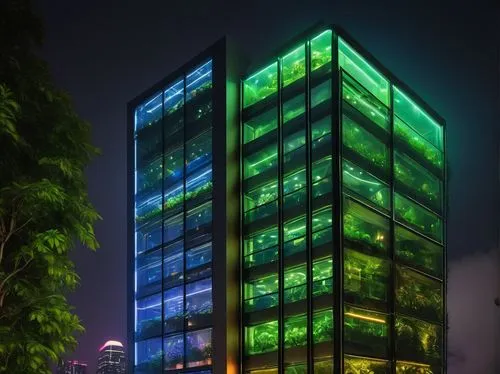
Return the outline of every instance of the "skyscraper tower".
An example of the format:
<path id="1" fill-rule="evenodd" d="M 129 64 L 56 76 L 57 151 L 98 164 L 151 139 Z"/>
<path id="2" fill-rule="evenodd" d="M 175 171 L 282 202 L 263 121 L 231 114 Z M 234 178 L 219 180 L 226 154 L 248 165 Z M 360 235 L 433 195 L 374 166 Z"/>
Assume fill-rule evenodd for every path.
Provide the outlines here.
<path id="1" fill-rule="evenodd" d="M 64 360 L 59 363 L 57 370 L 57 374 L 87 374 L 87 364 L 76 360 Z"/>
<path id="2" fill-rule="evenodd" d="M 125 354 L 123 346 L 121 342 L 117 341 L 110 340 L 100 347 L 97 365 L 97 374 L 126 374 L 126 363 Z"/>
<path id="3" fill-rule="evenodd" d="M 129 345 L 135 349 L 129 363 L 134 374 L 152 374 L 168 372 L 269 374 L 308 373 L 441 374 L 446 372 L 446 157 L 445 120 L 339 27 L 317 27 L 300 36 L 255 69 L 243 70 L 223 39 L 129 103 L 129 241 Z"/>

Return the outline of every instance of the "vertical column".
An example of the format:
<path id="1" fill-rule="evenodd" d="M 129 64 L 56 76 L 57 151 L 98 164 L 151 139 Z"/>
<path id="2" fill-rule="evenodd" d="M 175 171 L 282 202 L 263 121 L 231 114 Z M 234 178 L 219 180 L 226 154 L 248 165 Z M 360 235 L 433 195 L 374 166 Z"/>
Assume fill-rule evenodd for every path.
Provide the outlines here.
<path id="1" fill-rule="evenodd" d="M 284 256 L 283 243 L 284 239 L 283 224 L 283 141 L 282 126 L 283 122 L 282 93 L 282 60 L 278 59 L 277 81 L 278 87 L 278 102 L 277 106 L 278 120 L 278 138 L 277 161 L 278 171 L 277 175 L 278 185 L 278 268 L 278 374 L 284 374 Z"/>

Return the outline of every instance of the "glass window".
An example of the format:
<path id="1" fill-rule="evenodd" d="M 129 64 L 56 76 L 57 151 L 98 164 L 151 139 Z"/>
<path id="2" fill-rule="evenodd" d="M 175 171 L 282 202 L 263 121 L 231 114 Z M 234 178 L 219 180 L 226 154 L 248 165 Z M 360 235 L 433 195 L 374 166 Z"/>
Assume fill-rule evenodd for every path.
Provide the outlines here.
<path id="1" fill-rule="evenodd" d="M 332 208 L 333 207 L 329 206 L 328 207 L 317 210 L 313 212 L 312 219 L 312 229 L 313 233 L 314 233 L 332 225 Z"/>
<path id="2" fill-rule="evenodd" d="M 285 154 L 290 152 L 305 145 L 306 141 L 305 136 L 305 128 L 287 136 L 283 139 L 283 150 Z"/>
<path id="3" fill-rule="evenodd" d="M 138 339 L 161 335 L 161 316 L 162 312 L 161 299 L 161 294 L 157 294 L 136 301 L 136 311 L 137 315 L 136 328 L 136 334 Z"/>
<path id="4" fill-rule="evenodd" d="M 183 368 L 184 354 L 184 338 L 183 334 L 179 334 L 171 336 L 164 338 L 164 347 L 165 353 L 164 366 L 164 370 L 174 370 Z"/>
<path id="5" fill-rule="evenodd" d="M 285 196 L 284 195 L 283 201 L 284 219 L 295 216 L 304 212 L 305 213 L 306 208 L 306 204 L 307 192 L 305 187 L 299 190 Z"/>
<path id="6" fill-rule="evenodd" d="M 172 217 L 164 221 L 163 232 L 163 240 L 165 244 L 179 238 L 183 235 L 183 217 L 182 213 Z"/>
<path id="7" fill-rule="evenodd" d="M 212 364 L 212 328 L 185 333 L 186 335 L 186 359 L 187 367 L 192 367 L 208 365 Z"/>
<path id="8" fill-rule="evenodd" d="M 389 109 L 366 90 L 357 82 L 347 75 L 343 74 L 342 89 L 342 99 L 349 104 L 367 118 L 386 131 L 389 131 Z"/>
<path id="9" fill-rule="evenodd" d="M 396 268 L 396 301 L 398 310 L 402 313 L 424 318 L 425 320 L 441 321 L 443 316 L 442 303 L 442 286 L 440 282 L 431 279 L 407 268 L 398 265 Z"/>
<path id="10" fill-rule="evenodd" d="M 319 358 L 315 357 L 314 368 L 314 373 L 317 374 L 332 374 L 334 373 L 333 364 L 333 357 L 329 357 L 325 359 L 324 358 L 326 357 L 321 357 Z M 320 353 L 315 353 L 316 356 Z"/>
<path id="11" fill-rule="evenodd" d="M 191 73 L 187 74 L 186 79 L 186 87 L 187 91 L 186 96 L 186 102 L 202 94 L 208 89 L 212 89 L 212 59 L 203 64 Z"/>
<path id="12" fill-rule="evenodd" d="M 387 261 L 376 257 L 370 256 L 349 249 L 344 252 L 344 291 L 346 295 L 346 300 L 371 307 L 378 307 L 383 308 L 387 300 L 387 291 L 389 271 L 389 266 Z"/>
<path id="13" fill-rule="evenodd" d="M 164 333 L 183 330 L 184 326 L 184 301 L 183 286 L 180 286 L 169 289 L 164 292 Z"/>
<path id="14" fill-rule="evenodd" d="M 439 362 L 441 358 L 442 340 L 442 327 L 409 317 L 396 316 L 395 328 L 396 332 L 396 358 L 401 359 L 429 362 Z"/>
<path id="15" fill-rule="evenodd" d="M 343 159 L 343 186 L 356 196 L 375 206 L 383 208 L 388 211 L 390 208 L 390 191 L 388 185 L 382 182 L 371 174 L 349 161 Z"/>
<path id="16" fill-rule="evenodd" d="M 272 247 L 277 246 L 278 242 L 278 231 L 277 227 L 273 227 L 251 234 L 245 237 L 244 244 L 244 253 L 248 254 L 256 252 Z"/>
<path id="17" fill-rule="evenodd" d="M 157 250 L 148 254 L 139 256 L 137 258 L 137 293 L 139 293 L 151 291 L 155 291 L 161 287 L 161 281 L 162 277 L 161 270 L 161 263 L 162 255 L 160 250 Z"/>
<path id="18" fill-rule="evenodd" d="M 246 79 L 243 84 L 243 92 L 244 108 L 264 99 L 277 91 L 277 62 L 274 62 Z"/>
<path id="19" fill-rule="evenodd" d="M 186 144 L 186 171 L 188 174 L 198 169 L 206 166 L 212 162 L 212 132 L 213 131 L 209 130 L 195 138 L 190 140 Z"/>
<path id="20" fill-rule="evenodd" d="M 178 281 L 183 279 L 183 250 L 184 246 L 182 241 L 179 241 L 164 248 L 164 252 L 163 269 L 164 282 L 168 284 L 169 283 Z"/>
<path id="21" fill-rule="evenodd" d="M 301 78 L 305 76 L 305 45 L 302 45 L 297 48 L 286 55 L 282 59 L 282 73 L 283 87 L 284 87 Z"/>
<path id="22" fill-rule="evenodd" d="M 153 160 L 149 163 L 141 167 L 137 167 L 136 178 L 136 195 L 142 195 L 142 193 L 149 195 L 154 194 L 158 194 L 160 193 L 162 173 L 162 158 L 158 157 Z M 136 196 L 136 200 L 140 197 Z M 137 205 L 141 205 L 138 202 Z"/>
<path id="23" fill-rule="evenodd" d="M 161 119 L 162 115 L 162 93 L 158 92 L 148 99 L 142 104 L 137 107 L 135 111 L 135 131 L 138 131 L 145 127 L 151 126 L 156 123 Z"/>
<path id="24" fill-rule="evenodd" d="M 178 213 L 183 207 L 184 197 L 183 190 L 184 188 L 182 180 L 180 182 L 170 187 L 165 189 L 164 194 L 164 216 L 168 216 L 172 214 Z"/>
<path id="25" fill-rule="evenodd" d="M 284 274 L 284 303 L 291 303 L 305 299 L 307 295 L 307 289 L 306 285 L 307 277 L 306 270 L 306 266 L 307 265 L 303 264 L 289 269 L 285 269 Z"/>
<path id="26" fill-rule="evenodd" d="M 268 146 L 257 152 L 247 156 L 244 159 L 244 178 L 247 179 L 254 176 L 261 174 L 269 170 L 274 170 L 273 174 L 277 174 L 277 144 L 273 144 Z"/>
<path id="27" fill-rule="evenodd" d="M 278 350 L 278 321 L 272 321 L 252 326 L 245 327 L 245 353 L 248 355 L 254 355 Z"/>
<path id="28" fill-rule="evenodd" d="M 328 257 L 326 258 L 313 261 L 313 267 L 312 271 L 313 277 L 313 296 L 319 296 L 325 294 L 331 294 L 333 291 L 333 264 L 332 257 Z"/>
<path id="29" fill-rule="evenodd" d="M 177 183 L 182 182 L 183 175 L 184 171 L 184 151 L 183 146 L 170 150 L 166 150 L 164 157 L 164 183 L 165 187 L 170 186 Z"/>
<path id="30" fill-rule="evenodd" d="M 139 255 L 145 251 L 155 247 L 161 244 L 162 230 L 162 226 L 160 221 L 151 224 L 147 226 L 141 227 L 136 233 L 136 254 Z"/>
<path id="31" fill-rule="evenodd" d="M 346 352 L 354 354 L 375 356 L 378 357 L 383 357 L 387 356 L 388 350 L 388 331 L 389 325 L 387 315 L 354 307 L 344 306 L 344 348 Z"/>
<path id="32" fill-rule="evenodd" d="M 310 43 L 311 47 L 311 72 L 330 62 L 332 58 L 332 53 L 331 49 L 332 41 L 332 30 L 326 30 L 322 32 L 322 33 L 311 39 Z"/>
<path id="33" fill-rule="evenodd" d="M 188 319 L 188 325 L 191 326 L 199 324 L 196 320 L 204 316 L 210 315 L 212 312 L 212 278 L 208 278 L 195 282 L 186 284 L 186 311 Z"/>
<path id="34" fill-rule="evenodd" d="M 396 193 L 394 202 L 395 206 L 396 219 L 406 223 L 416 230 L 438 241 L 442 242 L 442 225 L 439 217 L 422 207 Z"/>
<path id="35" fill-rule="evenodd" d="M 276 306 L 278 302 L 278 279 L 277 274 L 266 276 L 266 277 L 245 282 L 244 293 L 245 301 L 244 306 L 245 312 L 252 312 L 269 308 Z"/>
<path id="36" fill-rule="evenodd" d="M 160 190 L 158 193 L 151 196 L 144 196 L 143 199 L 136 199 L 136 224 L 138 225 L 143 224 L 149 221 L 156 219 L 161 216 L 162 211 L 161 206 L 161 201 L 162 199 Z"/>
<path id="37" fill-rule="evenodd" d="M 350 246 L 365 252 L 371 252 L 388 253 L 390 236 L 389 227 L 389 219 L 378 214 L 349 199 L 344 199 L 343 232 L 346 245 Z"/>
<path id="38" fill-rule="evenodd" d="M 164 90 L 164 110 L 165 116 L 169 116 L 175 112 L 179 109 L 183 107 L 184 101 L 184 81 L 181 79 Z"/>
<path id="39" fill-rule="evenodd" d="M 397 87 L 394 87 L 394 113 L 415 130 L 428 141 L 440 150 L 443 150 L 443 127 L 401 90 Z"/>
<path id="40" fill-rule="evenodd" d="M 371 374 L 387 374 L 391 373 L 390 368 L 388 361 L 377 359 L 373 359 L 369 358 L 344 355 L 344 372 L 347 374 L 368 373 Z M 429 373 L 421 373 L 424 374 L 431 374 Z M 396 374 L 400 374 L 399 372 Z"/>
<path id="41" fill-rule="evenodd" d="M 274 180 L 245 193 L 244 198 L 244 208 L 245 212 L 256 207 L 263 205 L 272 201 L 276 200 L 278 196 L 278 184 L 276 180 Z"/>
<path id="42" fill-rule="evenodd" d="M 213 165 L 209 164 L 204 167 L 196 171 L 187 178 L 186 183 L 186 201 L 191 201 L 197 199 L 197 198 L 202 199 L 208 198 L 211 195 L 213 187 L 212 178 L 212 166 Z"/>
<path id="43" fill-rule="evenodd" d="M 244 123 L 243 138 L 244 136 L 244 144 L 254 140 L 264 135 L 277 128 L 277 108 L 275 107 L 262 113 L 250 119 Z"/>
<path id="44" fill-rule="evenodd" d="M 291 240 L 296 239 L 305 235 L 306 231 L 306 219 L 305 215 L 300 217 L 284 223 L 284 242 Z"/>
<path id="45" fill-rule="evenodd" d="M 201 245 L 197 247 L 193 248 L 186 252 L 186 269 L 189 270 L 206 264 L 212 261 L 212 243 L 210 242 Z"/>
<path id="46" fill-rule="evenodd" d="M 306 186 L 307 181 L 306 180 L 306 172 L 305 167 L 297 171 L 292 172 L 285 176 L 283 182 L 283 194 L 285 195 L 302 188 Z"/>
<path id="47" fill-rule="evenodd" d="M 212 210 L 212 201 L 207 202 L 187 212 L 186 219 L 186 229 L 188 232 L 190 237 L 196 236 L 208 240 L 211 236 Z"/>
<path id="48" fill-rule="evenodd" d="M 294 97 L 295 98 L 290 99 L 283 103 L 283 123 L 285 124 L 289 121 L 297 117 L 305 112 L 305 97 L 304 93 Z"/>
<path id="49" fill-rule="evenodd" d="M 313 324 L 313 338 L 314 344 L 317 344 L 330 341 L 333 341 L 333 332 L 334 326 L 333 313 L 331 308 L 326 310 L 318 311 L 314 312 L 313 317 L 312 326 Z M 321 371 L 318 373 L 322 373 Z"/>
<path id="50" fill-rule="evenodd" d="M 300 315 L 291 317 L 285 319 L 284 324 L 284 336 L 285 348 L 290 348 L 303 346 L 307 344 L 307 319 L 306 315 Z"/>
<path id="51" fill-rule="evenodd" d="M 154 373 L 161 372 L 162 360 L 163 355 L 162 352 L 162 339 L 160 337 L 141 341 L 135 343 L 136 351 L 136 359 L 135 363 L 138 369 L 139 369 Z"/>
<path id="52" fill-rule="evenodd" d="M 431 365 L 422 363 L 415 362 L 401 361 L 396 361 L 396 374 L 411 374 L 416 373 L 429 374 L 440 373 L 441 371 L 439 367 L 431 367 Z"/>
<path id="53" fill-rule="evenodd" d="M 394 116 L 394 131 L 395 137 L 405 143 L 413 153 L 420 157 L 422 157 L 433 166 L 439 170 L 442 170 L 444 164 L 442 152 L 434 146 L 396 116 Z"/>
<path id="54" fill-rule="evenodd" d="M 408 191 L 409 195 L 428 207 L 436 209 L 439 211 L 441 210 L 442 197 L 441 192 L 441 183 L 439 179 L 406 155 L 395 151 L 394 168 L 395 177 L 399 185 L 397 189 L 402 187 Z"/>
<path id="55" fill-rule="evenodd" d="M 311 107 L 313 108 L 324 102 L 329 101 L 331 98 L 331 80 L 328 80 L 324 82 L 311 89 Z"/>
<path id="56" fill-rule="evenodd" d="M 356 51 L 346 42 L 342 38 L 338 38 L 339 58 L 339 66 L 346 71 L 383 103 L 387 106 L 389 106 L 389 81 L 375 69 Z"/>
<path id="57" fill-rule="evenodd" d="M 395 249 L 398 260 L 421 270 L 429 273 L 438 277 L 442 277 L 443 265 L 443 251 L 442 247 L 427 240 L 398 225 L 395 225 Z"/>
<path id="58" fill-rule="evenodd" d="M 277 200 L 274 201 L 245 212 L 244 218 L 245 224 L 249 224 L 270 217 L 275 216 L 274 222 L 276 220 L 276 216 L 278 211 L 278 207 Z"/>
<path id="59" fill-rule="evenodd" d="M 315 140 L 320 138 L 326 135 L 331 133 L 332 124 L 331 123 L 331 116 L 329 115 L 317 121 L 316 121 L 311 124 L 312 140 Z"/>
<path id="60" fill-rule="evenodd" d="M 316 161 L 312 164 L 312 179 L 314 184 L 312 188 L 313 198 L 316 198 L 325 194 L 332 192 L 332 183 L 331 179 L 332 169 L 332 159 L 330 155 L 320 160 Z"/>
<path id="61" fill-rule="evenodd" d="M 384 144 L 373 135 L 364 129 L 354 121 L 347 116 L 343 115 L 342 123 L 343 143 L 345 146 L 355 152 L 368 162 L 385 171 L 388 169 L 389 163 L 389 153 L 386 145 Z"/>

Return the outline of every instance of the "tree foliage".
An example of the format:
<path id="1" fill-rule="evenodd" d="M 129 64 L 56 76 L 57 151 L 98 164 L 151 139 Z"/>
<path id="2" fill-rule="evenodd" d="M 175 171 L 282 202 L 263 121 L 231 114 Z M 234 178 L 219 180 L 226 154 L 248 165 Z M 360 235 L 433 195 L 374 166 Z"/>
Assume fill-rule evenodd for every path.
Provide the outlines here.
<path id="1" fill-rule="evenodd" d="M 78 242 L 94 251 L 98 246 L 92 226 L 100 218 L 87 197 L 84 169 L 99 151 L 90 144 L 90 125 L 77 116 L 68 96 L 53 85 L 46 64 L 37 56 L 36 49 L 42 40 L 41 23 L 31 10 L 29 0 L 5 0 L 0 2 L 0 269 L 0 372 L 13 373 L 49 373 L 50 360 L 56 362 L 64 353 L 76 347 L 76 334 L 83 332 L 82 325 L 65 298 L 67 292 L 74 290 L 80 280 L 68 255 Z"/>

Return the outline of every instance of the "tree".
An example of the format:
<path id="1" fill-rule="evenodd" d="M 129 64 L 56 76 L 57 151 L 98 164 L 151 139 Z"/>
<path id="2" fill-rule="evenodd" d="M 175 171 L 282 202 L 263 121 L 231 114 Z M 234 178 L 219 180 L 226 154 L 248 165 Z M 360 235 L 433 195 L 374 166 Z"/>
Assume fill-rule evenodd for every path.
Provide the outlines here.
<path id="1" fill-rule="evenodd" d="M 81 323 L 64 296 L 78 285 L 79 279 L 68 255 L 70 250 L 80 243 L 94 251 L 98 246 L 92 226 L 100 217 L 88 200 L 84 169 L 99 151 L 90 144 L 90 125 L 77 116 L 68 96 L 54 86 L 46 65 L 35 53 L 42 40 L 41 23 L 31 10 L 30 0 L 5 0 L 0 2 L 0 262 L 0 372 L 29 374 L 49 373 L 50 361 L 56 362 L 66 352 L 75 347 L 77 334 L 83 331 Z"/>

